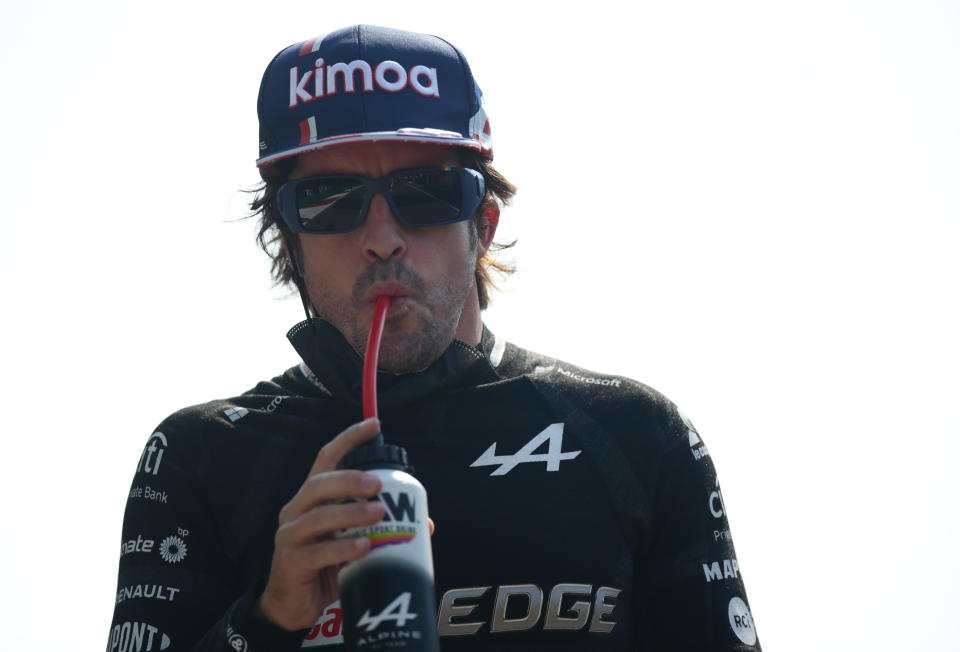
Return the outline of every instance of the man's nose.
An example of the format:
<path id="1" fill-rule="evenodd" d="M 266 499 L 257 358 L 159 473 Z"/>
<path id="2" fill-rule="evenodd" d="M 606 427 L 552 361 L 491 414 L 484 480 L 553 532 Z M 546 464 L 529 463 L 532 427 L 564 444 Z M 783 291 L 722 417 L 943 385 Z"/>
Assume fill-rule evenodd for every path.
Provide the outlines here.
<path id="1" fill-rule="evenodd" d="M 362 226 L 362 247 L 365 257 L 371 262 L 378 260 L 387 260 L 393 257 L 402 257 L 406 250 L 406 238 L 405 227 L 397 221 L 386 200 L 380 193 L 372 198 L 370 208 Z"/>

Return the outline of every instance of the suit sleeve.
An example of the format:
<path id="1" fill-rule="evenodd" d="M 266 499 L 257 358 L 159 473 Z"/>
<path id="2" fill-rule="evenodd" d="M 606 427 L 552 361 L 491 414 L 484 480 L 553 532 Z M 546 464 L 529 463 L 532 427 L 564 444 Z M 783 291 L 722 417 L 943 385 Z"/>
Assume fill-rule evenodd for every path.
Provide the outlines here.
<path id="1" fill-rule="evenodd" d="M 735 552 L 726 515 L 726 507 L 709 452 L 691 422 L 678 411 L 671 414 L 669 429 L 673 433 L 659 469 L 652 507 L 652 539 L 637 576 L 637 622 L 641 650 L 760 651 L 760 647 Z"/>
<path id="2" fill-rule="evenodd" d="M 235 564 L 229 559 L 223 542 L 230 532 L 222 525 L 226 515 L 218 514 L 209 504 L 191 461 L 203 452 L 191 447 L 191 441 L 166 423 L 150 436 L 141 456 L 127 499 L 121 543 L 115 610 L 108 637 L 107 652 L 153 652 L 158 650 L 204 652 L 250 652 L 299 650 L 305 632 L 288 632 L 251 616 L 251 609 L 263 588 L 263 580 L 245 587 Z"/>

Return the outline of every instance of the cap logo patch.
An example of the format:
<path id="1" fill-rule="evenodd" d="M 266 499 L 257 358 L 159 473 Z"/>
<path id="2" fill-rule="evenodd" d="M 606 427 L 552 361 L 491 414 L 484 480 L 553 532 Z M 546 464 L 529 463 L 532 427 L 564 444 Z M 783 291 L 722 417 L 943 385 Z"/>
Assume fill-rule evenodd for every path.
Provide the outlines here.
<path id="1" fill-rule="evenodd" d="M 340 92 L 355 93 L 357 88 L 357 73 L 360 73 L 359 85 L 364 92 L 373 92 L 377 89 L 389 92 L 400 92 L 408 86 L 422 96 L 439 98 L 439 89 L 436 69 L 422 65 L 416 65 L 407 70 L 400 64 L 391 60 L 381 61 L 373 69 L 367 61 L 359 59 L 346 63 L 340 62 L 329 65 L 321 57 L 316 59 L 314 67 L 301 74 L 299 66 L 289 68 L 289 108 L 296 108 L 300 102 L 305 103 Z"/>

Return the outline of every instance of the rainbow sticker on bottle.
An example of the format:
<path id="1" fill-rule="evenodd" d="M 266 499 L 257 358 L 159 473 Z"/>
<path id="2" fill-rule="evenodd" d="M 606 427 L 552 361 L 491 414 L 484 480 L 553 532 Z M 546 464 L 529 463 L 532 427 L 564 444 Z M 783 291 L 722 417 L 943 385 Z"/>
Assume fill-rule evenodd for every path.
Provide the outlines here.
<path id="1" fill-rule="evenodd" d="M 400 544 L 407 543 L 415 538 L 415 532 L 411 527 L 410 531 L 400 531 L 372 533 L 365 535 L 371 540 L 371 550 L 388 545 Z M 407 530 L 407 528 L 399 528 L 397 529 Z"/>

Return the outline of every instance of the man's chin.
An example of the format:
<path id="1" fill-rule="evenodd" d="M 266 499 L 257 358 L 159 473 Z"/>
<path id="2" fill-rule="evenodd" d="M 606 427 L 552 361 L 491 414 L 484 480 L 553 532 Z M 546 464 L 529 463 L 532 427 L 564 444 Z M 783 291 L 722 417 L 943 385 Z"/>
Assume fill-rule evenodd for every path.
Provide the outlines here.
<path id="1" fill-rule="evenodd" d="M 448 338 L 440 338 L 428 328 L 413 332 L 390 332 L 386 333 L 382 342 L 378 362 L 378 366 L 381 370 L 399 374 L 422 372 L 440 357 L 452 341 L 452 336 Z"/>
<path id="2" fill-rule="evenodd" d="M 393 361 L 385 361 L 381 359 L 378 368 L 379 371 L 398 375 L 418 373 L 428 368 L 433 361 L 404 359 Z"/>

